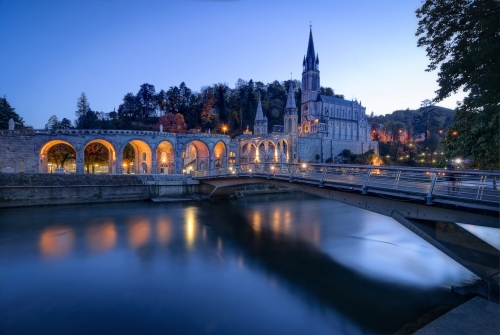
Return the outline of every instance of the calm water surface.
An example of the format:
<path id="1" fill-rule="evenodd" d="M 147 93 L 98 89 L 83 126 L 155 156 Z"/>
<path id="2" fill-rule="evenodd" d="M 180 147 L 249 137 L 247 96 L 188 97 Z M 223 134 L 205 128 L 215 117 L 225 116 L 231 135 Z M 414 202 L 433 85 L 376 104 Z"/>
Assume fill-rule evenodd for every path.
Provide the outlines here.
<path id="1" fill-rule="evenodd" d="M 442 304 L 456 303 L 458 298 L 450 294 L 450 287 L 472 279 L 472 274 L 390 218 L 329 200 L 298 194 L 247 197 L 236 201 L 156 204 L 148 203 L 131 203 L 0 210 L 0 334 L 258 334 L 382 334 L 394 332 L 426 312 Z"/>

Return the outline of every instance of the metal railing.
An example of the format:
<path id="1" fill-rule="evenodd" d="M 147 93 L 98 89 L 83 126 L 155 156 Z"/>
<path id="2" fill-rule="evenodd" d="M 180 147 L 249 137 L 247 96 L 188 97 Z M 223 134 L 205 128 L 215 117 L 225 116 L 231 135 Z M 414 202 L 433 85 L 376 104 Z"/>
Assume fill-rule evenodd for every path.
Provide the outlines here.
<path id="1" fill-rule="evenodd" d="M 463 206 L 500 211 L 500 191 L 496 183 L 500 178 L 500 172 L 468 170 L 457 170 L 399 167 L 330 164 L 289 163 L 251 163 L 247 164 L 237 164 L 200 171 L 192 171 L 192 177 L 196 179 L 258 177 L 302 183 L 322 187 L 329 187 L 347 191 L 358 191 L 363 194 L 374 193 L 384 196 L 395 196 L 399 198 L 424 200 L 429 205 L 435 202 L 464 205 Z"/>

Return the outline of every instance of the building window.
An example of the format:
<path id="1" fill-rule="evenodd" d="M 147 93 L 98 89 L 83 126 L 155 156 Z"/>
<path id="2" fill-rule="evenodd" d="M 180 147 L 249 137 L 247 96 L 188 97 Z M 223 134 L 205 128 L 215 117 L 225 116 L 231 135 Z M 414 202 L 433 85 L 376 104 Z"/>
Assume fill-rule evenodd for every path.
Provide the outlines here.
<path id="1" fill-rule="evenodd" d="M 339 124 L 340 123 L 336 122 L 336 128 L 339 128 Z"/>
<path id="2" fill-rule="evenodd" d="M 145 161 L 146 161 L 146 154 L 144 151 L 142 154 L 142 160 Z"/>
<path id="3" fill-rule="evenodd" d="M 344 129 L 344 123 L 342 121 L 342 129 Z"/>
<path id="4" fill-rule="evenodd" d="M 349 130 L 352 128 L 350 126 L 352 125 L 349 123 L 347 125 L 347 129 Z"/>

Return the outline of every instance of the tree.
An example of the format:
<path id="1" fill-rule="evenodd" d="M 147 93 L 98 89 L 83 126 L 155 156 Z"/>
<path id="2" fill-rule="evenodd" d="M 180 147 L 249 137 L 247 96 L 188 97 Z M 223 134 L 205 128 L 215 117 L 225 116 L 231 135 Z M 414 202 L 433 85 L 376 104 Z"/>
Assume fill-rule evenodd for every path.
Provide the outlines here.
<path id="1" fill-rule="evenodd" d="M 86 113 L 78 118 L 75 123 L 76 123 L 76 128 L 81 129 L 94 129 L 99 128 L 99 121 L 97 116 L 95 112 L 89 109 Z"/>
<path id="2" fill-rule="evenodd" d="M 66 144 L 55 144 L 48 152 L 47 157 L 49 162 L 56 164 L 56 167 L 64 168 L 64 164 L 69 160 L 75 158 L 76 154 L 75 150 L 70 146 Z"/>
<path id="3" fill-rule="evenodd" d="M 89 144 L 85 147 L 84 154 L 85 161 L 84 163 L 87 167 L 87 172 L 88 174 L 92 169 L 92 173 L 95 173 L 95 164 L 108 164 L 108 150 L 102 144 L 95 142 Z"/>
<path id="4" fill-rule="evenodd" d="M 201 120 L 204 127 L 207 128 L 213 127 L 214 116 L 213 113 L 213 108 L 216 102 L 215 96 L 214 95 L 210 89 L 208 89 L 205 93 L 204 97 L 203 108 L 201 114 Z"/>
<path id="5" fill-rule="evenodd" d="M 154 85 L 149 84 L 145 83 L 141 85 L 136 97 L 141 106 L 141 113 L 140 115 L 141 119 L 156 116 L 157 104 L 155 89 Z"/>
<path id="6" fill-rule="evenodd" d="M 45 126 L 45 130 L 56 130 L 58 127 L 59 123 L 58 119 L 56 115 L 52 115 L 49 119 L 46 125 Z"/>
<path id="7" fill-rule="evenodd" d="M 185 133 L 187 129 L 186 123 L 183 116 L 179 113 L 175 114 L 169 112 L 160 117 L 159 120 L 159 124 L 163 125 L 163 130 L 167 132 L 178 133 Z"/>
<path id="8" fill-rule="evenodd" d="M 127 169 L 125 173 L 130 174 L 131 170 L 131 165 L 132 167 L 135 161 L 135 151 L 133 147 L 129 142 L 124 148 L 123 153 L 123 162 L 125 165 Z"/>
<path id="9" fill-rule="evenodd" d="M 428 148 L 428 138 L 431 132 L 437 132 L 441 124 L 438 119 L 443 115 L 438 109 L 436 109 L 430 100 L 426 99 L 427 100 L 422 101 L 421 108 L 421 114 L 415 115 L 413 119 L 414 123 L 414 132 L 418 134 L 424 134 L 424 148 Z"/>
<path id="10" fill-rule="evenodd" d="M 497 170 L 500 168 L 499 164 L 500 160 L 500 147 L 499 149 L 500 137 L 499 127 L 500 121 L 500 114 L 495 106 L 488 106 L 480 113 L 473 113 L 459 108 L 455 117 L 453 125 L 448 128 L 443 145 L 447 158 L 456 158 L 458 157 L 471 159 L 471 167 L 475 168 Z"/>
<path id="11" fill-rule="evenodd" d="M 7 100 L 5 96 L 2 98 L 0 98 L 0 129 L 8 129 L 8 123 L 11 118 L 13 119 L 15 125 L 15 129 L 24 128 L 25 128 L 23 119 L 16 113 L 14 108 L 11 107 Z"/>
<path id="12" fill-rule="evenodd" d="M 500 45 L 499 39 L 500 33 L 500 3 L 496 0 L 426 0 L 422 6 L 416 12 L 419 24 L 416 34 L 419 38 L 417 46 L 425 48 L 430 61 L 427 71 L 433 71 L 439 67 L 438 79 L 439 87 L 435 101 L 440 101 L 462 88 L 469 93 L 463 104 L 469 108 L 477 108 L 492 104 L 497 104 L 500 100 Z"/>
<path id="13" fill-rule="evenodd" d="M 83 91 L 77 101 L 77 110 L 75 113 L 77 117 L 78 118 L 79 118 L 86 115 L 86 113 L 90 111 L 89 103 L 86 95 Z"/>
<path id="14" fill-rule="evenodd" d="M 63 129 L 67 129 L 71 128 L 71 121 L 69 119 L 65 118 L 64 117 L 58 125 L 58 128 Z"/>
<path id="15" fill-rule="evenodd" d="M 458 156 L 472 158 L 471 166 L 498 169 L 500 162 L 500 140 L 497 132 L 500 127 L 500 55 L 500 4 L 498 0 L 426 0 L 416 13 L 420 20 L 416 35 L 419 36 L 418 47 L 425 47 L 430 61 L 427 71 L 433 71 L 439 67 L 438 78 L 439 87 L 435 101 L 440 101 L 461 89 L 469 94 L 459 105 L 452 124 L 447 132 L 444 143 L 445 154 L 449 159 Z"/>

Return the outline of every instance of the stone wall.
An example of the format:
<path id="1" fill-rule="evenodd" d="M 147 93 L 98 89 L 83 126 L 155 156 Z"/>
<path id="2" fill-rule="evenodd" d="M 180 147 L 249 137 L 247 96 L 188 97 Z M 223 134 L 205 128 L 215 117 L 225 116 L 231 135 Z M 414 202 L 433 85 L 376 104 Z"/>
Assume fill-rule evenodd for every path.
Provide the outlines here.
<path id="1" fill-rule="evenodd" d="M 14 172 L 38 172 L 38 155 L 35 151 L 34 135 L 30 134 L 7 131 L 3 131 L 0 135 L 0 171 L 5 168 L 10 168 L 14 169 Z"/>
<path id="2" fill-rule="evenodd" d="M 378 155 L 378 142 L 374 141 L 368 141 L 364 142 L 360 141 L 341 141 L 324 138 L 323 139 L 306 137 L 299 137 L 298 142 L 298 154 L 301 161 L 308 161 L 306 162 L 316 161 L 316 154 L 323 160 L 323 162 L 330 158 L 334 158 L 346 148 L 355 154 L 361 154 L 373 148 Z"/>
<path id="3" fill-rule="evenodd" d="M 22 174 L 0 174 L 0 207 L 15 207 L 39 205 L 49 205 L 104 202 L 145 200 L 155 197 L 185 197 L 195 193 L 199 193 L 200 189 L 197 181 L 193 181 L 185 175 L 87 175 L 65 174 Z"/>

